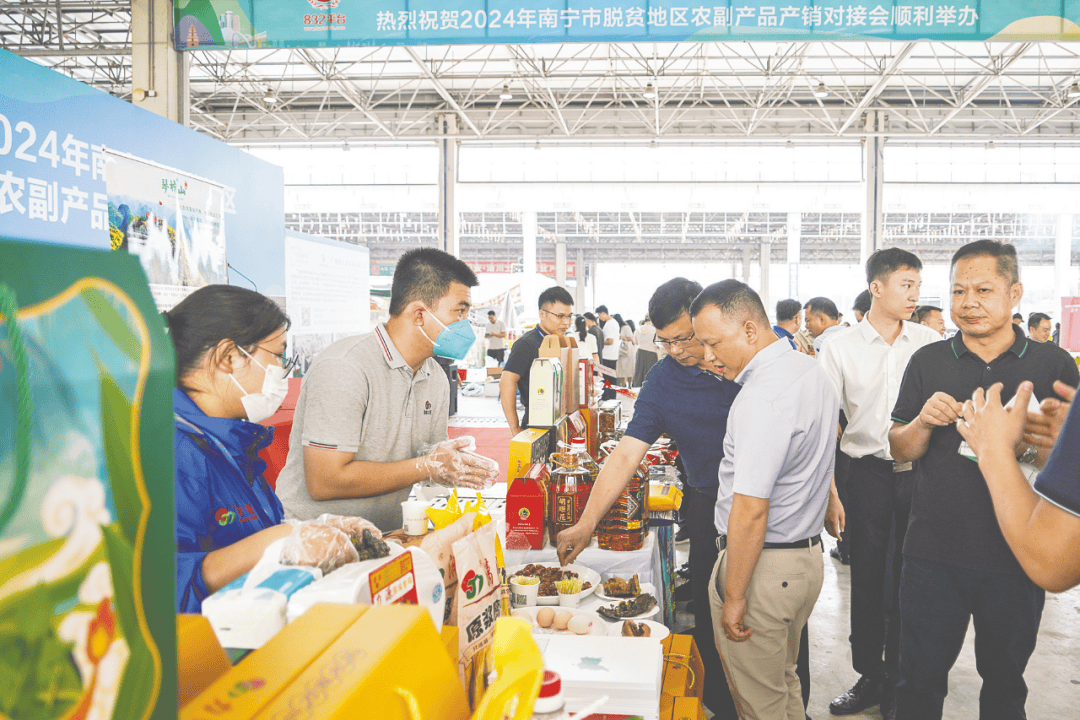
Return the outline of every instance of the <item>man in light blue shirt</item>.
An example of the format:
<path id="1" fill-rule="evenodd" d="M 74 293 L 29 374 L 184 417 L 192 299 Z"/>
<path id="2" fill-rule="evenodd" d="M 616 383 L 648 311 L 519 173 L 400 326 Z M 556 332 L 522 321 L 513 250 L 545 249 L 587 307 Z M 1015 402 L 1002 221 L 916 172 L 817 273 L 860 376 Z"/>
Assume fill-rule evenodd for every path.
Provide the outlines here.
<path id="1" fill-rule="evenodd" d="M 806 327 L 814 338 L 814 349 L 815 355 L 820 353 L 824 342 L 832 335 L 845 329 L 839 324 L 840 314 L 834 302 L 826 297 L 814 297 L 805 304 L 805 319 Z"/>
<path id="2" fill-rule="evenodd" d="M 723 368 L 724 377 L 743 385 L 731 408 L 724 444 L 715 514 L 720 553 L 709 588 L 717 644 L 741 718 L 803 720 L 800 683 L 795 672 L 801 632 L 815 605 L 824 578 L 820 536 L 829 513 L 830 532 L 836 533 L 841 511 L 831 484 L 834 467 L 839 396 L 825 369 L 778 338 L 770 326 L 759 296 L 748 286 L 736 280 L 726 280 L 707 287 L 691 306 L 695 334 L 703 343 L 706 359 Z"/>

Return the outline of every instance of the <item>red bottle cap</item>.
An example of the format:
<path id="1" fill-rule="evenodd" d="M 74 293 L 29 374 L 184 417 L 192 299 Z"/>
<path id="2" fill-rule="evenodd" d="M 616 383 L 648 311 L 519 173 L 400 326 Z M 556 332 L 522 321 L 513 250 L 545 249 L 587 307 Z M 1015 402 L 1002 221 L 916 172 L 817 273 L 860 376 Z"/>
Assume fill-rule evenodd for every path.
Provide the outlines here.
<path id="1" fill-rule="evenodd" d="M 561 693 L 561 679 L 558 673 L 548 670 L 544 670 L 544 677 L 538 698 L 548 698 L 553 697 Z"/>

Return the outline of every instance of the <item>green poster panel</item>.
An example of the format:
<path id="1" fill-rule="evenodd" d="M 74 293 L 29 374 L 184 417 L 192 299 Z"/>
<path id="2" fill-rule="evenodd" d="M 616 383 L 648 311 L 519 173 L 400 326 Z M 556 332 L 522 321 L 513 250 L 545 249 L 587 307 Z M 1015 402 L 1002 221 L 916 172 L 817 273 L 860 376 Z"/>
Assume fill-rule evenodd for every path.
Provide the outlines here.
<path id="1" fill-rule="evenodd" d="M 144 720 L 177 717 L 175 606 L 174 459 L 173 409 L 174 354 L 138 260 L 129 254 L 0 239 L 0 717 L 15 720 L 80 720 L 87 717 Z"/>

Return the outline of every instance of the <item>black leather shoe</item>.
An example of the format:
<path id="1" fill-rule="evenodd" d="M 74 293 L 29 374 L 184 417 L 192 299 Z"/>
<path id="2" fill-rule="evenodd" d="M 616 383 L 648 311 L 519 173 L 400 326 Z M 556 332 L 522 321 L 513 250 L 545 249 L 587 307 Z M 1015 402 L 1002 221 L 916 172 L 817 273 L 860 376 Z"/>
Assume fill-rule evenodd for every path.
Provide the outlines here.
<path id="1" fill-rule="evenodd" d="M 834 546 L 830 551 L 830 557 L 834 558 L 844 565 L 849 565 L 849 557 L 845 554 L 840 552 L 839 548 Z"/>
<path id="2" fill-rule="evenodd" d="M 883 682 L 863 675 L 851 690 L 842 694 L 833 700 L 829 707 L 831 713 L 835 715 L 848 715 L 858 713 L 866 709 L 881 704 L 883 692 Z"/>

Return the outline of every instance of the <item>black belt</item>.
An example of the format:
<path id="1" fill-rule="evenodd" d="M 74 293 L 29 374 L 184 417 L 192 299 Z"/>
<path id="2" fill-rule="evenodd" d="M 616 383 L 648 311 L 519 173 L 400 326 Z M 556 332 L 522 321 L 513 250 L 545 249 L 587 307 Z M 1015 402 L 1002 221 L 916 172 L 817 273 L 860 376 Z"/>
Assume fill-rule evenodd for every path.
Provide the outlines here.
<path id="1" fill-rule="evenodd" d="M 882 459 L 875 456 L 865 456 L 856 460 L 870 462 L 877 465 L 885 467 L 895 473 L 907 472 L 913 470 L 913 463 L 900 463 L 895 461 Z"/>
<path id="2" fill-rule="evenodd" d="M 794 542 L 784 543 L 764 542 L 763 549 L 799 549 L 812 547 L 821 543 L 820 535 L 815 536 Z M 727 534 L 722 534 L 717 537 L 716 543 L 719 551 L 725 551 L 727 543 Z"/>

